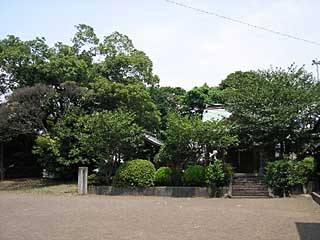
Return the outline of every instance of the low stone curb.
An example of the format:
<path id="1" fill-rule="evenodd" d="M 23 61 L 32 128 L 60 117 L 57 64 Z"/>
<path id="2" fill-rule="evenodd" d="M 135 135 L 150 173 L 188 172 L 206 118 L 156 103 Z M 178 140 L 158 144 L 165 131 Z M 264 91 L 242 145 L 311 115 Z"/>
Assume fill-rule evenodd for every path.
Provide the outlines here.
<path id="1" fill-rule="evenodd" d="M 320 194 L 316 193 L 317 192 L 312 192 L 311 195 L 314 201 L 320 205 Z"/>
<path id="2" fill-rule="evenodd" d="M 161 187 L 139 188 L 122 188 L 110 186 L 89 186 L 88 192 L 91 194 L 104 195 L 125 195 L 146 196 L 150 196 L 173 197 L 203 197 L 207 198 L 212 197 L 222 197 L 228 192 L 228 188 L 219 188 L 214 195 L 210 188 L 202 187 Z"/>

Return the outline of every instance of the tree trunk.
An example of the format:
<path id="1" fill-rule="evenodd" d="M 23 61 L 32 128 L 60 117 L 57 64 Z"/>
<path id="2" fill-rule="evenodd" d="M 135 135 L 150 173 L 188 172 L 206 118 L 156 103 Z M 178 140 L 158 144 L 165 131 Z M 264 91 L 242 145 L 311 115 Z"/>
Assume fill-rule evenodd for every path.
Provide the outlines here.
<path id="1" fill-rule="evenodd" d="M 2 142 L 0 142 L 0 181 L 3 181 L 4 179 L 4 143 Z"/>

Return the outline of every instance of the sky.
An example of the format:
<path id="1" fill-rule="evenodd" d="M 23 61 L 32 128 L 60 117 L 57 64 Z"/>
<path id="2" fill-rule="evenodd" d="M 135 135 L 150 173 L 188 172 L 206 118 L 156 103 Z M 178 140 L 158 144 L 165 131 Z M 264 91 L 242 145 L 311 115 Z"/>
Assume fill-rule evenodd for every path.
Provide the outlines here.
<path id="1" fill-rule="evenodd" d="M 59 41 L 69 43 L 75 31 L 74 25 L 83 23 L 92 26 L 100 39 L 114 31 L 118 31 L 129 36 L 132 40 L 136 48 L 145 52 L 154 63 L 154 73 L 160 77 L 160 86 L 179 86 L 188 90 L 195 86 L 200 86 L 206 83 L 210 86 L 216 86 L 229 74 L 235 71 L 266 69 L 270 66 L 288 68 L 293 62 L 299 66 L 305 65 L 306 70 L 315 73 L 315 67 L 311 65 L 312 60 L 316 58 L 320 59 L 320 46 L 310 44 L 276 35 L 209 15 L 204 14 L 174 5 L 162 0 L 56 0 L 52 1 L 20 0 L 0 0 L 0 40 L 10 33 L 24 40 L 29 40 L 37 37 L 45 37 L 49 46 Z M 250 23 L 311 40 L 320 43 L 320 31 L 318 31 L 320 19 L 320 0 L 225 0 L 175 0 L 184 4 Z"/>

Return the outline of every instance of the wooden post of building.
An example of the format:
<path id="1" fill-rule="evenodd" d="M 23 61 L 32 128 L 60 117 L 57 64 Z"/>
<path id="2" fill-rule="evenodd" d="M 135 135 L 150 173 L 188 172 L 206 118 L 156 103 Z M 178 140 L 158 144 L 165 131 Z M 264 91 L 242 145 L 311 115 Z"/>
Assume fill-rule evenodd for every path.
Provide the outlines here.
<path id="1" fill-rule="evenodd" d="M 88 171 L 88 167 L 79 167 L 78 174 L 78 194 L 83 195 L 87 194 L 87 185 Z"/>

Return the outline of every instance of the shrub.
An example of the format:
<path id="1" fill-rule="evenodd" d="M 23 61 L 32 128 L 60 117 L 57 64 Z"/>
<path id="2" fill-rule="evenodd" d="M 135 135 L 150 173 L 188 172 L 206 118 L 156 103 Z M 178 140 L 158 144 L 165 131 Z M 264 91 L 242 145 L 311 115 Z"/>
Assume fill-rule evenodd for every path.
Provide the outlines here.
<path id="1" fill-rule="evenodd" d="M 115 175 L 113 179 L 113 185 L 119 187 L 149 187 L 154 185 L 153 179 L 154 180 L 155 171 L 156 171 L 154 166 L 150 161 L 146 160 L 133 160 L 124 163 L 120 165 L 120 166 L 117 170 Z"/>
<path id="2" fill-rule="evenodd" d="M 234 172 L 233 170 L 234 170 L 233 166 L 229 163 L 224 163 L 222 164 L 223 168 L 223 171 L 225 175 L 225 179 L 224 181 L 225 183 L 229 183 L 231 178 L 232 177 Z"/>
<path id="3" fill-rule="evenodd" d="M 156 171 L 154 181 L 155 185 L 160 186 L 167 186 L 172 185 L 172 177 L 173 171 L 168 167 L 161 167 Z"/>
<path id="4" fill-rule="evenodd" d="M 315 159 L 312 157 L 307 157 L 302 160 L 296 163 L 295 169 L 296 177 L 296 181 L 301 184 L 305 184 L 306 182 L 312 178 L 315 172 Z"/>
<path id="5" fill-rule="evenodd" d="M 104 176 L 99 176 L 95 174 L 90 174 L 92 175 L 89 175 L 87 179 L 88 181 L 88 185 L 106 185 L 106 177 Z"/>
<path id="6" fill-rule="evenodd" d="M 207 185 L 211 187 L 214 186 L 223 186 L 225 178 L 225 174 L 223 170 L 223 166 L 222 161 L 218 160 L 215 160 L 214 163 L 206 167 L 205 172 L 205 180 Z"/>
<path id="7" fill-rule="evenodd" d="M 185 171 L 183 174 L 183 183 L 187 186 L 204 186 L 205 184 L 205 167 L 200 165 L 190 165 Z"/>
<path id="8" fill-rule="evenodd" d="M 278 194 L 285 196 L 289 191 L 289 189 L 297 183 L 297 181 L 295 171 L 295 165 L 293 161 L 284 159 L 285 160 L 280 160 L 272 162 L 268 162 L 266 168 L 265 167 L 266 172 L 265 179 L 267 184 L 274 189 L 275 193 Z"/>

